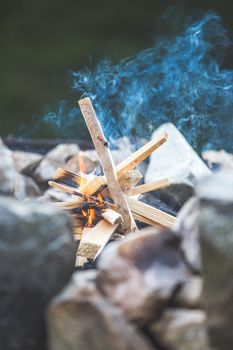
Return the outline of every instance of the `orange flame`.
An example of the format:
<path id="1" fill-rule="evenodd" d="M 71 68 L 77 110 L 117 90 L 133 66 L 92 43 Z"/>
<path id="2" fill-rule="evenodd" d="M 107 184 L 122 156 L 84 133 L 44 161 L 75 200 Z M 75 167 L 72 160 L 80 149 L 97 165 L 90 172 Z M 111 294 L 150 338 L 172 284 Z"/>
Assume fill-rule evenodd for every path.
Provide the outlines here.
<path id="1" fill-rule="evenodd" d="M 87 225 L 88 227 L 92 227 L 93 225 L 93 223 L 95 219 L 95 212 L 94 208 L 90 208 L 89 210 L 88 208 L 88 218 Z"/>
<path id="2" fill-rule="evenodd" d="M 81 150 L 78 155 L 79 171 L 84 174 L 86 169 L 85 164 L 83 153 Z M 80 186 L 81 188 L 84 184 L 84 182 L 82 178 L 81 177 Z"/>
<path id="3" fill-rule="evenodd" d="M 101 194 L 100 193 L 97 195 L 97 199 L 98 201 L 100 206 L 102 206 L 103 202 L 103 198 Z"/>

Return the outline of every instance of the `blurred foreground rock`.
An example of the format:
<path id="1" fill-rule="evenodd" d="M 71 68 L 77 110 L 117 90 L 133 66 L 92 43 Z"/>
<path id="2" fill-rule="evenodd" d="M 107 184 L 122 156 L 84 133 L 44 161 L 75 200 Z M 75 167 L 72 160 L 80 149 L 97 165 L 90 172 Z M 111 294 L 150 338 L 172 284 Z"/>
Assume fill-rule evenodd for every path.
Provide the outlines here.
<path id="1" fill-rule="evenodd" d="M 166 303 L 172 299 L 179 287 L 187 279 L 188 271 L 184 262 L 180 248 L 180 239 L 172 232 L 166 231 L 159 233 L 152 232 L 144 233 L 132 234 L 127 238 L 120 242 L 113 243 L 105 249 L 99 261 L 98 266 L 100 272 L 97 278 L 98 285 L 102 293 L 114 304 L 120 308 L 128 319 L 142 325 L 147 323 L 159 316 Z"/>
<path id="2" fill-rule="evenodd" d="M 0 197 L 0 307 L 0 339 L 1 349 L 8 350 L 46 350 L 46 332 L 44 316 L 44 310 L 50 299 L 61 289 L 71 276 L 75 259 L 75 253 L 73 244 L 72 231 L 68 216 L 50 205 L 31 202 L 24 202 Z"/>
<path id="3" fill-rule="evenodd" d="M 91 270 L 90 272 L 80 272 L 75 274 L 72 281 L 64 291 L 63 293 L 59 295 L 51 305 L 48 311 L 49 341 L 50 350 L 101 350 L 105 349 L 118 350 L 153 350 L 146 338 L 137 331 L 134 326 L 127 323 L 120 311 L 105 299 L 101 295 L 97 289 L 95 284 L 96 272 Z"/>
<path id="4" fill-rule="evenodd" d="M 201 182 L 197 189 L 197 193 L 200 201 L 200 213 L 198 221 L 201 241 L 202 254 L 204 277 L 204 298 L 207 309 L 209 330 L 211 346 L 215 349 L 224 350 L 231 350 L 233 347 L 233 334 L 232 330 L 233 318 L 233 308 L 232 304 L 233 298 L 233 285 L 232 281 L 233 269 L 233 207 L 233 179 L 232 172 L 220 172 Z"/>
<path id="5" fill-rule="evenodd" d="M 200 310 L 172 309 L 167 309 L 164 313 L 159 321 L 151 325 L 150 330 L 154 337 L 160 341 L 160 345 L 162 349 L 177 350 L 208 350 L 209 347 L 206 329 L 206 317 L 204 312 Z"/>
<path id="6" fill-rule="evenodd" d="M 198 228 L 197 221 L 199 213 L 199 208 L 198 201 L 196 197 L 191 197 L 187 202 L 182 208 L 178 214 L 177 219 L 172 229 L 180 236 L 182 241 L 181 246 L 185 256 L 186 260 L 191 268 L 196 272 L 201 272 L 201 265 L 200 248 Z"/>

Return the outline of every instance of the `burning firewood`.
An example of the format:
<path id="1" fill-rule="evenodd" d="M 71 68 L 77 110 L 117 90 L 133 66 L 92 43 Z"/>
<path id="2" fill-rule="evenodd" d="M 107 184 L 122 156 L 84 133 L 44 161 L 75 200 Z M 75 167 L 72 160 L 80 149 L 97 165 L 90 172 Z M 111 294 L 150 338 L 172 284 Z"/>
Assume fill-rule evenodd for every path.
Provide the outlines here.
<path id="1" fill-rule="evenodd" d="M 163 144 L 167 139 L 166 132 L 149 142 L 116 166 L 114 166 L 108 146 L 92 105 L 90 99 L 86 98 L 78 102 L 89 130 L 105 176 L 87 175 L 83 173 L 76 174 L 62 168 L 58 168 L 54 177 L 54 181 L 48 182 L 51 186 L 71 194 L 71 200 L 67 202 L 57 202 L 56 205 L 64 209 L 69 210 L 74 220 L 74 230 L 75 238 L 80 240 L 77 255 L 76 265 L 81 266 L 89 259 L 94 260 L 102 250 L 116 230 L 126 233 L 134 231 L 136 227 L 134 219 L 159 228 L 164 228 L 171 227 L 175 220 L 174 217 L 162 211 L 152 207 L 138 200 L 134 196 L 145 192 L 152 191 L 166 186 L 170 183 L 168 179 L 164 179 L 135 187 L 142 178 L 141 174 L 135 167 L 139 164 L 155 150 Z"/>

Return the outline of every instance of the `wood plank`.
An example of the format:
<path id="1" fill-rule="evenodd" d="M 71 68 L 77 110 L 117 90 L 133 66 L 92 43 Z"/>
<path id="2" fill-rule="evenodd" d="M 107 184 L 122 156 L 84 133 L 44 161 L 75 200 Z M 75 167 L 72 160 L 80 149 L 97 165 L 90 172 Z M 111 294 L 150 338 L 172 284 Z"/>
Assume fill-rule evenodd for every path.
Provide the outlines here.
<path id="1" fill-rule="evenodd" d="M 102 219 L 92 228 L 84 235 L 80 242 L 79 249 L 78 247 L 77 255 L 85 257 L 92 260 L 96 258 L 110 239 L 112 235 L 116 230 L 118 226 L 118 224 L 114 225 L 110 224 L 110 223 L 103 219 Z"/>
<path id="2" fill-rule="evenodd" d="M 125 233 L 135 231 L 136 229 L 136 225 L 133 218 L 126 200 L 122 192 L 117 179 L 116 174 L 107 141 L 104 135 L 96 115 L 90 99 L 89 98 L 85 98 L 79 101 L 79 105 L 90 133 L 104 173 L 108 186 L 110 192 L 113 200 L 118 210 L 122 216 L 123 222 L 123 228 Z"/>
<path id="3" fill-rule="evenodd" d="M 162 226 L 169 228 L 175 223 L 176 219 L 175 217 L 158 209 L 151 206 L 131 197 L 127 197 L 127 201 L 131 210 L 133 213 L 138 214 L 150 220 L 152 220 Z"/>
<path id="4" fill-rule="evenodd" d="M 145 193 L 148 192 L 154 191 L 165 187 L 169 186 L 170 182 L 168 178 L 166 178 L 164 179 L 158 180 L 148 183 L 135 187 L 131 189 L 126 193 L 131 196 L 132 196 Z"/>
<path id="5" fill-rule="evenodd" d="M 115 167 L 115 170 L 118 178 L 120 178 L 125 172 L 133 169 L 149 156 L 152 152 L 158 148 L 167 141 L 167 133 L 163 133 L 162 135 L 157 137 L 157 138 L 150 141 L 123 161 Z"/>

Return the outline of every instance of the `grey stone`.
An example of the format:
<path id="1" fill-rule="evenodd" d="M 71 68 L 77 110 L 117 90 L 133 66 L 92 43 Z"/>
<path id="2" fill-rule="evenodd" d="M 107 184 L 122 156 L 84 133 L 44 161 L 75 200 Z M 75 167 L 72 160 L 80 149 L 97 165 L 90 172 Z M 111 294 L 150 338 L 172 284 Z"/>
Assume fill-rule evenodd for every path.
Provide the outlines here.
<path id="1" fill-rule="evenodd" d="M 202 153 L 203 160 L 204 159 L 207 163 L 209 167 L 215 169 L 216 167 L 221 169 L 222 170 L 233 170 L 233 154 L 228 153 L 224 150 L 217 151 L 213 150 L 209 150 Z"/>
<path id="2" fill-rule="evenodd" d="M 184 283 L 181 287 L 174 299 L 173 304 L 173 305 L 184 308 L 199 308 L 203 307 L 202 297 L 203 287 L 203 281 L 202 277 L 196 276 L 190 276 Z"/>
<path id="3" fill-rule="evenodd" d="M 69 201 L 71 199 L 71 195 L 67 193 L 62 191 L 55 188 L 49 188 L 49 189 L 45 191 L 43 196 L 40 198 L 43 199 L 46 201 L 52 202 L 63 201 Z"/>
<path id="4" fill-rule="evenodd" d="M 53 178 L 55 172 L 58 167 L 63 167 L 69 158 L 73 156 L 79 152 L 79 147 L 75 144 L 60 144 L 50 151 L 41 162 L 37 168 L 36 169 L 33 175 L 38 182 L 45 182 Z"/>
<path id="5" fill-rule="evenodd" d="M 12 157 L 12 152 L 6 147 L 1 139 L 0 140 L 0 190 L 0 194 L 8 195 L 12 195 L 14 190 L 14 186 L 16 173 Z"/>
<path id="6" fill-rule="evenodd" d="M 154 323 L 150 328 L 151 332 L 164 349 L 175 350 L 208 350 L 209 348 L 207 333 L 206 328 L 206 317 L 204 312 L 200 310 L 174 309 L 167 309 L 164 313 L 159 321 Z"/>
<path id="7" fill-rule="evenodd" d="M 90 154 L 89 156 L 89 153 L 95 152 L 93 151 L 79 151 L 79 152 L 70 158 L 66 164 L 65 168 L 70 171 L 75 173 L 80 172 L 87 174 L 94 172 L 94 171 L 99 163 L 97 159 L 97 154 L 95 159 L 92 158 L 94 157 Z"/>
<path id="8" fill-rule="evenodd" d="M 47 320 L 49 335 L 49 350 L 101 350 L 105 349 L 118 350 L 153 350 L 146 338 L 131 324 L 127 323 L 121 312 L 107 300 L 103 298 L 96 288 L 96 271 L 75 272 L 72 280 L 65 290 L 56 298 L 50 306 L 48 311 Z"/>
<path id="9" fill-rule="evenodd" d="M 196 272 L 200 272 L 201 270 L 200 244 L 199 239 L 198 228 L 197 221 L 199 213 L 199 208 L 198 201 L 196 197 L 191 197 L 182 208 L 178 214 L 175 224 L 173 226 L 173 230 L 181 237 L 182 241 L 181 246 L 185 256 L 186 260 L 192 269 Z"/>
<path id="10" fill-rule="evenodd" d="M 145 177 L 145 181 L 149 182 L 163 178 L 169 178 L 172 183 L 184 183 L 189 185 L 193 185 L 200 179 L 211 174 L 211 172 L 205 164 L 188 143 L 184 137 L 174 125 L 170 123 L 165 123 L 153 133 L 152 138 L 156 137 L 166 131 L 168 135 L 168 141 L 151 154 L 150 161 Z"/>
<path id="11" fill-rule="evenodd" d="M 107 247 L 102 254 L 97 265 L 100 272 L 97 279 L 98 286 L 102 293 L 115 305 L 120 308 L 128 319 L 141 325 L 146 324 L 157 317 L 163 309 L 166 303 L 172 299 L 179 286 L 186 280 L 188 273 L 186 266 L 183 261 L 183 256 L 180 247 L 180 239 L 172 232 L 166 231 L 161 233 L 148 231 L 148 232 L 133 233 L 123 240 L 117 243 L 113 243 Z"/>
<path id="12" fill-rule="evenodd" d="M 27 176 L 22 175 L 17 173 L 15 177 L 14 192 L 14 196 L 19 199 L 22 200 L 24 199 L 38 197 L 40 194 L 40 190 L 38 186 L 35 181 L 31 178 Z"/>
<path id="13" fill-rule="evenodd" d="M 172 215 L 176 215 L 180 210 L 183 205 L 193 196 L 194 191 L 192 186 L 185 184 L 179 183 L 181 184 L 172 184 L 165 188 L 161 189 L 151 192 L 146 193 L 141 196 L 140 200 Z"/>
<path id="14" fill-rule="evenodd" d="M 201 247 L 204 276 L 204 301 L 207 309 L 210 340 L 211 345 L 215 348 L 222 350 L 231 350 L 233 347 L 233 335 L 232 331 L 233 317 L 233 309 L 232 305 L 233 295 L 233 285 L 232 281 L 233 269 L 233 257 L 232 253 L 233 249 L 233 179 L 232 172 L 226 172 L 222 171 L 202 181 L 196 189 L 200 203 L 200 213 L 198 221 L 201 243 Z"/>
<path id="15" fill-rule="evenodd" d="M 64 285 L 70 277 L 74 267 L 75 257 L 75 252 L 72 234 L 72 228 L 68 217 L 61 211 L 46 203 L 23 202 L 8 198 L 0 198 L 0 319 L 0 340 L 1 348 L 5 350 L 37 350 L 46 349 L 46 334 L 44 312 L 48 302 Z"/>
<path id="16" fill-rule="evenodd" d="M 30 175 L 35 168 L 35 167 L 39 165 L 39 164 L 43 158 L 43 156 L 39 154 L 30 152 L 18 151 L 18 150 L 12 152 L 12 155 L 15 168 L 16 171 L 27 175 Z"/>

